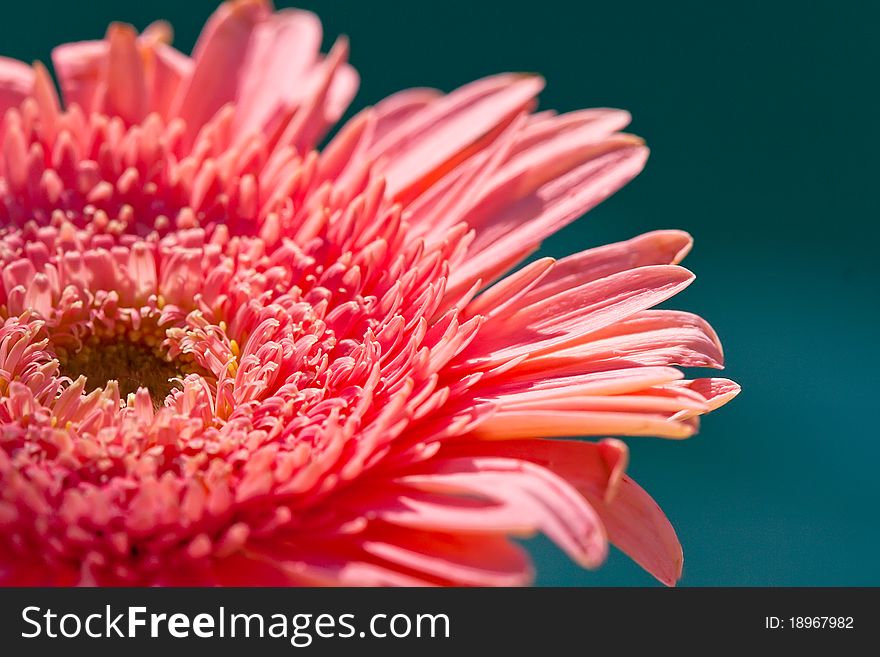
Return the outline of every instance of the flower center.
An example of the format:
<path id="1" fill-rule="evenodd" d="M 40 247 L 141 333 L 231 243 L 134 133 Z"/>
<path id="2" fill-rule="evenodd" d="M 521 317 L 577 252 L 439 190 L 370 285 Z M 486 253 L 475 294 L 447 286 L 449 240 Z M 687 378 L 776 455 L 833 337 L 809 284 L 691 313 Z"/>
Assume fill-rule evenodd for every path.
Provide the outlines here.
<path id="1" fill-rule="evenodd" d="M 114 341 L 99 340 L 85 345 L 78 351 L 70 356 L 59 358 L 61 373 L 75 380 L 80 376 L 86 377 L 86 391 L 105 387 L 109 381 L 114 380 L 119 384 L 119 394 L 123 399 L 140 388 L 149 390 L 154 406 L 161 406 L 163 401 L 175 386 L 172 379 L 184 376 L 173 362 L 166 360 L 158 350 L 137 342 L 127 342 L 124 336 Z"/>
<path id="2" fill-rule="evenodd" d="M 157 318 L 128 308 L 118 309 L 119 316 L 110 321 L 90 321 L 79 325 L 81 338 L 75 338 L 76 331 L 60 331 L 49 334 L 59 365 L 60 373 L 74 381 L 82 376 L 86 379 L 86 392 L 106 387 L 110 381 L 116 381 L 122 401 L 141 388 L 147 388 L 155 409 L 162 407 L 167 395 L 180 386 L 175 384 L 196 369 L 191 354 L 178 353 L 176 358 L 171 357 L 165 344 L 166 331 L 157 325 Z"/>
<path id="3" fill-rule="evenodd" d="M 173 378 L 182 378 L 184 374 L 173 361 L 169 361 L 158 347 L 151 347 L 145 343 L 128 340 L 124 334 L 115 339 L 90 339 L 81 349 L 70 355 L 59 356 L 60 372 L 74 380 L 81 376 L 86 376 L 88 391 L 106 386 L 109 381 L 114 380 L 118 383 L 120 395 L 123 399 L 143 387 L 149 390 L 154 406 L 161 406 L 163 401 L 174 387 Z"/>

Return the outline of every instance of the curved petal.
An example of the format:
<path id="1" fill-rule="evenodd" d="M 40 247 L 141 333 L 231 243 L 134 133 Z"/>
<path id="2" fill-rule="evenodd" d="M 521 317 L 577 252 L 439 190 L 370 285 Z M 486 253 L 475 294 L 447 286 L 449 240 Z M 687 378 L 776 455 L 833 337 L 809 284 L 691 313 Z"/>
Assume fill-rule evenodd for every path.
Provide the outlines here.
<path id="1" fill-rule="evenodd" d="M 585 567 L 592 568 L 603 562 L 607 553 L 605 532 L 593 510 L 566 482 L 547 470 L 527 462 L 504 458 L 495 458 L 489 455 L 477 457 L 463 456 L 455 458 L 438 458 L 423 465 L 424 470 L 400 476 L 397 481 L 402 484 L 430 492 L 445 494 L 474 495 L 501 503 L 516 506 L 526 521 L 532 524 L 555 542 L 573 559 Z"/>
<path id="2" fill-rule="evenodd" d="M 521 306 L 514 311 L 498 316 L 484 326 L 486 337 L 473 342 L 460 358 L 463 367 L 483 367 L 526 354 L 537 354 L 583 342 L 589 334 L 658 304 L 680 292 L 693 281 L 694 275 L 686 269 L 671 265 L 654 265 L 621 272 L 565 290 Z"/>
<path id="3" fill-rule="evenodd" d="M 33 68 L 17 60 L 4 57 L 0 57 L 0 115 L 10 108 L 18 106 L 33 91 L 34 83 L 34 72 Z"/>
<path id="4" fill-rule="evenodd" d="M 382 151 L 381 147 L 375 147 L 376 144 L 380 143 L 391 133 L 443 96 L 439 90 L 424 88 L 414 88 L 398 92 L 387 97 L 375 105 L 377 120 L 376 129 L 371 142 L 374 147 L 374 154 Z"/>
<path id="5" fill-rule="evenodd" d="M 53 49 L 51 55 L 55 72 L 58 78 L 64 101 L 67 107 L 76 104 L 88 113 L 96 109 L 103 100 L 103 95 L 106 87 L 105 76 L 105 64 L 110 45 L 104 39 L 63 44 Z"/>
<path id="6" fill-rule="evenodd" d="M 459 585 L 486 586 L 519 586 L 529 583 L 532 578 L 531 564 L 527 555 L 523 549 L 501 536 L 470 535 L 390 529 L 380 532 L 368 533 L 362 544 L 364 551 L 387 562 Z"/>
<path id="7" fill-rule="evenodd" d="M 676 385 L 697 393 L 706 400 L 707 409 L 703 412 L 710 412 L 726 404 L 739 394 L 741 387 L 735 382 L 725 378 L 704 378 L 683 382 L 678 382 Z M 682 411 L 675 419 L 685 419 L 692 418 L 702 413 Z"/>
<path id="8" fill-rule="evenodd" d="M 631 479 L 623 473 L 628 461 L 628 451 L 624 443 L 617 440 L 607 439 L 599 442 L 548 440 L 494 441 L 490 444 L 470 442 L 449 447 L 449 454 L 466 453 L 470 454 L 489 453 L 532 462 L 553 472 L 573 486 L 586 498 L 599 515 L 611 542 L 664 584 L 672 586 L 681 576 L 683 561 L 681 546 L 672 526 L 655 501 Z"/>
<path id="9" fill-rule="evenodd" d="M 309 74 L 317 64 L 322 38 L 322 26 L 317 16 L 311 12 L 298 10 L 281 10 L 255 28 L 241 76 L 242 82 L 237 94 L 239 99 L 236 113 L 234 129 L 243 135 L 268 129 L 271 118 L 278 116 L 302 99 Z"/>
<path id="10" fill-rule="evenodd" d="M 121 117 L 128 125 L 137 122 L 144 118 L 149 109 L 148 87 L 142 57 L 138 50 L 136 32 L 130 25 L 114 24 L 108 29 L 107 40 L 109 47 L 107 62 L 107 87 L 105 103 L 105 112 Z"/>
<path id="11" fill-rule="evenodd" d="M 253 33 L 260 23 L 269 16 L 267 4 L 261 0 L 238 0 L 221 4 L 205 25 L 193 51 L 194 68 L 191 77 L 181 89 L 172 109 L 172 114 L 181 118 L 186 122 L 187 134 L 191 140 L 203 125 L 209 121 L 223 105 L 234 100 L 239 87 Z"/>
<path id="12" fill-rule="evenodd" d="M 511 120 L 520 111 L 529 105 L 543 86 L 543 80 L 534 76 L 500 75 L 472 83 L 436 101 L 401 125 L 378 144 L 373 151 L 374 156 L 388 158 L 385 172 L 389 193 L 400 199 L 410 200 L 419 194 L 473 151 L 475 145 Z"/>
<path id="13" fill-rule="evenodd" d="M 498 189 L 495 203 L 502 206 L 486 215 L 490 218 L 479 221 L 483 248 L 472 248 L 469 252 L 470 258 L 464 266 L 458 268 L 450 278 L 450 286 L 460 285 L 462 281 L 491 280 L 500 273 L 498 263 L 505 262 L 508 253 L 521 250 L 526 246 L 534 248 L 544 239 L 593 208 L 636 176 L 642 169 L 647 158 L 648 150 L 632 141 L 617 141 L 618 148 L 599 155 L 560 177 L 552 179 L 523 195 L 512 195 L 509 189 Z M 506 184 L 512 188 L 521 184 L 514 178 Z M 466 222 L 473 217 L 464 217 Z"/>
<path id="14" fill-rule="evenodd" d="M 521 301 L 523 306 L 540 299 L 602 278 L 628 270 L 651 265 L 672 265 L 679 264 L 692 247 L 693 240 L 687 232 L 676 230 L 660 230 L 643 234 L 629 240 L 597 247 L 563 258 L 556 263 L 550 273 Z"/>

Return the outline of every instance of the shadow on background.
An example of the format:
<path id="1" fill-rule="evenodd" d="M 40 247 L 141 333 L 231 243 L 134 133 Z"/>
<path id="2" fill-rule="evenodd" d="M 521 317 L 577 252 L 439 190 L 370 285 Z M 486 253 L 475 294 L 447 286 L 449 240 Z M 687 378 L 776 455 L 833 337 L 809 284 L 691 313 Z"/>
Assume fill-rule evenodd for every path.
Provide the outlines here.
<path id="1" fill-rule="evenodd" d="M 715 326 L 725 345 L 729 375 L 744 386 L 740 398 L 705 420 L 699 437 L 683 442 L 631 438 L 631 474 L 652 493 L 676 525 L 685 550 L 684 585 L 880 585 L 877 466 L 880 459 L 877 424 L 878 205 L 875 191 L 878 105 L 876 68 L 880 47 L 873 33 L 880 11 L 869 3 L 828 3 L 799 11 L 753 3 L 680 3 L 674 8 L 655 3 L 487 2 L 399 3 L 301 2 L 322 15 L 328 44 L 341 32 L 352 38 L 352 61 L 363 77 L 354 110 L 408 86 L 433 86 L 447 90 L 483 75 L 507 70 L 540 71 L 549 81 L 540 106 L 564 111 L 591 106 L 623 107 L 634 113 L 632 130 L 646 138 L 653 154 L 645 172 L 622 192 L 546 243 L 541 255 L 557 256 L 658 228 L 683 228 L 695 235 L 696 247 L 684 264 L 699 274 L 697 282 L 670 305 L 702 314 Z M 176 29 L 176 45 L 187 52 L 215 2 L 153 0 L 146 2 L 17 3 L 4 7 L 0 51 L 10 57 L 47 60 L 50 47 L 64 41 L 101 37 L 109 20 L 124 20 L 142 29 L 155 18 L 168 18 Z M 543 538 L 530 541 L 542 585 L 649 585 L 653 580 L 617 552 L 599 572 L 581 572 Z"/>

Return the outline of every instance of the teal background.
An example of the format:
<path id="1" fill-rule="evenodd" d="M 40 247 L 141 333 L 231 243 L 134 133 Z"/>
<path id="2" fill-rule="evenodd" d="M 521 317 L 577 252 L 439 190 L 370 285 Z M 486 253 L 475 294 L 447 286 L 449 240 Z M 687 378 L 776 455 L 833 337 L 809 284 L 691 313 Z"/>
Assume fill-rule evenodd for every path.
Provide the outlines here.
<path id="1" fill-rule="evenodd" d="M 877 559 L 880 441 L 877 428 L 878 208 L 876 187 L 878 135 L 878 7 L 867 2 L 827 3 L 487 2 L 413 2 L 302 2 L 323 17 L 328 44 L 340 32 L 352 38 L 352 61 L 363 77 L 356 110 L 406 86 L 434 86 L 448 90 L 480 76 L 505 70 L 540 71 L 549 81 L 540 106 L 565 110 L 591 106 L 623 107 L 634 113 L 633 131 L 646 138 L 653 154 L 644 173 L 615 197 L 546 243 L 542 253 L 557 256 L 658 228 L 683 228 L 695 235 L 697 247 L 685 263 L 699 278 L 673 305 L 700 313 L 713 323 L 725 344 L 729 376 L 742 384 L 745 392 L 727 407 L 706 419 L 699 436 L 684 442 L 632 438 L 632 474 L 652 493 L 674 522 L 685 550 L 684 585 L 880 585 L 880 563 Z M 51 46 L 64 41 L 99 37 L 110 20 L 125 20 L 143 29 L 153 18 L 168 18 L 176 28 L 178 47 L 188 51 L 214 2 L 153 0 L 149 2 L 6 3 L 0 29 L 0 53 L 26 60 L 47 59 Z M 599 572 L 581 572 L 544 539 L 530 541 L 542 585 L 653 585 L 653 580 L 617 552 Z"/>

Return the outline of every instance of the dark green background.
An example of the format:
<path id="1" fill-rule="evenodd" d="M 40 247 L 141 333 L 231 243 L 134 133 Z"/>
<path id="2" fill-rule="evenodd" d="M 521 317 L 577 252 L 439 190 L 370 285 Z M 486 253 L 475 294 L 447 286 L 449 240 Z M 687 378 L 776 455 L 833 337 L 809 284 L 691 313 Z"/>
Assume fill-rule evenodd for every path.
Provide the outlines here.
<path id="1" fill-rule="evenodd" d="M 731 405 L 705 420 L 700 436 L 683 442 L 633 438 L 631 472 L 659 501 L 676 526 L 685 550 L 684 585 L 880 585 L 877 471 L 880 449 L 878 425 L 878 209 L 876 188 L 878 133 L 878 8 L 866 2 L 784 3 L 532 2 L 413 2 L 302 2 L 322 16 L 328 41 L 341 32 L 352 38 L 352 60 L 363 78 L 356 109 L 408 86 L 434 86 L 448 90 L 477 77 L 505 70 L 538 71 L 549 80 L 541 107 L 567 110 L 591 106 L 620 106 L 634 113 L 633 131 L 645 137 L 654 151 L 645 172 L 621 193 L 547 243 L 543 252 L 555 256 L 658 228 L 683 228 L 695 235 L 697 247 L 685 263 L 698 274 L 698 281 L 675 301 L 675 306 L 699 312 L 713 323 L 725 343 L 729 375 L 745 389 Z M 100 37 L 107 21 L 123 19 L 141 28 L 160 16 L 175 23 L 178 47 L 188 51 L 214 2 L 152 0 L 144 2 L 5 3 L 0 31 L 0 52 L 27 60 L 48 58 L 49 47 L 61 41 Z M 541 585 L 652 584 L 652 580 L 617 552 L 598 573 L 579 571 L 545 540 L 532 540 Z"/>

